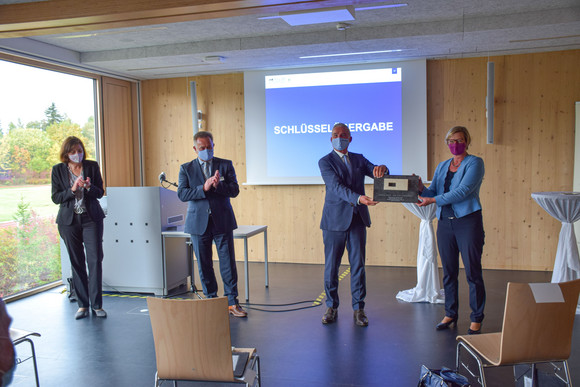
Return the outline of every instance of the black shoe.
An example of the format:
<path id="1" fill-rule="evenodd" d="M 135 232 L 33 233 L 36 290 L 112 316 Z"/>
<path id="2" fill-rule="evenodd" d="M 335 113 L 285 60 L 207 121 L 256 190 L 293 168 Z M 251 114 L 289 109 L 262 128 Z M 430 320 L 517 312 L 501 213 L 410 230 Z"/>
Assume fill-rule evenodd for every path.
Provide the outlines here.
<path id="1" fill-rule="evenodd" d="M 337 310 L 338 309 L 329 307 L 324 314 L 322 318 L 322 323 L 325 324 L 329 324 L 335 322 L 337 318 Z"/>
<path id="2" fill-rule="evenodd" d="M 364 309 L 354 310 L 354 321 L 357 326 L 365 327 L 368 326 L 368 319 L 364 311 Z"/>
<path id="3" fill-rule="evenodd" d="M 105 310 L 101 308 L 99 309 L 93 309 L 92 311 L 94 316 L 101 318 L 106 318 L 107 316 L 107 314 Z"/>
<path id="4" fill-rule="evenodd" d="M 443 330 L 447 329 L 453 324 L 455 324 L 456 326 L 457 320 L 458 319 L 456 316 L 454 319 L 453 317 L 450 321 L 446 322 L 440 322 L 440 323 L 436 325 L 436 330 Z"/>
<path id="5" fill-rule="evenodd" d="M 75 314 L 75 319 L 77 320 L 85 318 L 89 316 L 89 312 L 88 308 L 79 308 Z"/>
<path id="6" fill-rule="evenodd" d="M 480 326 L 478 330 L 472 330 L 471 327 L 468 329 L 468 335 L 473 335 L 480 334 L 481 330 L 481 328 L 482 324 L 480 323 L 479 322 Z"/>

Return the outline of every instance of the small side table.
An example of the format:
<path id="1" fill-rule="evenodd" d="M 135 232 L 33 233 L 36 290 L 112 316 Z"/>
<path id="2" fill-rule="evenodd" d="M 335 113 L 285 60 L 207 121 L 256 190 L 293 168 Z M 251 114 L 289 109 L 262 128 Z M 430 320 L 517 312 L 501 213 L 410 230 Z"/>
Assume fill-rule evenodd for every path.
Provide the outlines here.
<path id="1" fill-rule="evenodd" d="M 264 245 L 265 267 L 265 285 L 266 289 L 269 285 L 268 270 L 268 253 L 267 230 L 267 225 L 259 225 L 255 226 L 247 225 L 241 225 L 233 231 L 233 235 L 234 239 L 244 239 L 244 256 L 245 286 L 245 295 L 246 301 L 249 301 L 249 285 L 248 250 L 247 239 L 251 237 L 260 233 L 264 233 Z"/>
<path id="2" fill-rule="evenodd" d="M 269 287 L 268 264 L 268 253 L 267 230 L 267 225 L 241 225 L 233 231 L 233 235 L 234 239 L 244 239 L 244 263 L 245 285 L 245 297 L 246 301 L 249 301 L 249 267 L 248 246 L 247 242 L 248 238 L 261 233 L 264 233 L 264 251 L 265 273 L 265 287 Z M 190 235 L 186 233 L 178 231 L 166 231 L 162 233 L 163 239 L 174 237 L 184 238 L 187 244 L 191 244 L 190 239 Z M 192 288 L 194 283 L 193 261 L 194 257 L 193 249 L 189 246 L 190 250 L 189 250 L 191 258 L 191 264 Z M 164 256 L 164 262 L 170 258 Z"/>
<path id="3" fill-rule="evenodd" d="M 550 215 L 562 222 L 562 226 L 558 240 L 558 248 L 556 251 L 556 258 L 554 261 L 554 269 L 552 272 L 552 282 L 554 283 L 571 281 L 580 278 L 580 258 L 578 254 L 578 245 L 576 242 L 576 234 L 574 231 L 574 224 L 580 217 L 580 192 L 534 192 L 531 197 Z M 580 303 L 576 308 L 576 314 L 580 314 Z"/>
<path id="4" fill-rule="evenodd" d="M 566 282 L 580 278 L 580 261 L 576 237 L 573 224 L 580 219 L 580 192 L 536 192 L 531 194 L 532 198 L 547 212 L 562 223 L 551 282 L 553 283 Z"/>

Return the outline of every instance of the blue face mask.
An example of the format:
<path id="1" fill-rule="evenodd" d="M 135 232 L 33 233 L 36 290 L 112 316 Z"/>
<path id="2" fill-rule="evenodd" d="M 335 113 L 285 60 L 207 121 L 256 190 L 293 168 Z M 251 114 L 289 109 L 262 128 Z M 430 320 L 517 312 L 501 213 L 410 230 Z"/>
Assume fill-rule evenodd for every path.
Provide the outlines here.
<path id="1" fill-rule="evenodd" d="M 334 138 L 332 138 L 332 142 L 333 148 L 339 151 L 346 150 L 350 142 L 350 139 L 338 137 Z"/>
<path id="2" fill-rule="evenodd" d="M 213 149 L 205 149 L 198 152 L 198 154 L 199 158 L 203 161 L 210 161 L 213 157 Z"/>

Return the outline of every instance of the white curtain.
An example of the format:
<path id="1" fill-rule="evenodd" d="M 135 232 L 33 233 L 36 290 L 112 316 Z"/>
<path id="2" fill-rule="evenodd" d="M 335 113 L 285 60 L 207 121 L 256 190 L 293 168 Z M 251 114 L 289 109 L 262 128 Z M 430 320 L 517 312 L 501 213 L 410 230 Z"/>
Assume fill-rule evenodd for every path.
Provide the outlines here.
<path id="1" fill-rule="evenodd" d="M 396 298 L 402 301 L 409 302 L 419 302 L 444 303 L 444 294 L 442 289 L 440 289 L 439 274 L 437 263 L 437 248 L 433 224 L 436 212 L 436 205 L 432 205 L 420 207 L 413 203 L 402 203 L 407 209 L 421 219 L 417 257 L 417 284 L 413 289 L 405 290 L 398 292 Z"/>
<path id="2" fill-rule="evenodd" d="M 564 282 L 580 278 L 580 262 L 577 242 L 574 229 L 573 224 L 580 219 L 580 193 L 566 192 L 540 192 L 536 193 L 532 193 L 532 198 L 547 212 L 562 223 L 557 249 L 552 278 L 551 283 L 557 283 Z"/>

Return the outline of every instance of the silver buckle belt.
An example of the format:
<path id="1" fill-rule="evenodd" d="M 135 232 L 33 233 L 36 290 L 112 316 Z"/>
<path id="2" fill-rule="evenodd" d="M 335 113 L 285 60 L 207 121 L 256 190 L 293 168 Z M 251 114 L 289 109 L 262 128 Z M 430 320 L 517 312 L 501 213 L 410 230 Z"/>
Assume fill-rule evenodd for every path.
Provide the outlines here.
<path id="1" fill-rule="evenodd" d="M 84 208 L 80 207 L 76 208 L 74 208 L 74 212 L 77 214 L 79 214 L 79 215 L 84 213 L 85 212 Z"/>

